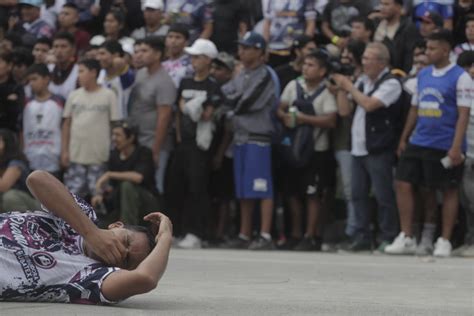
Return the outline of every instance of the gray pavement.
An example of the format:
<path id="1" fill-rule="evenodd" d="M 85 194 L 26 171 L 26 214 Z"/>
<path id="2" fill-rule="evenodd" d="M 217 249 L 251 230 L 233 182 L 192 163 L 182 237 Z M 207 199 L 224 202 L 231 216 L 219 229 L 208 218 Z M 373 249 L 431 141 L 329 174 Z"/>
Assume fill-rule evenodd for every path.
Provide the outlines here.
<path id="1" fill-rule="evenodd" d="M 453 258 L 439 259 L 408 257 L 391 257 L 382 255 L 279 252 L 261 252 L 218 250 L 198 250 L 186 251 L 173 249 L 167 271 L 158 288 L 148 294 L 129 299 L 114 307 L 29 303 L 0 303 L 0 316 L 45 315 L 51 316 L 58 315 L 130 315 L 134 316 L 147 315 L 385 315 L 474 315 L 474 260 Z"/>

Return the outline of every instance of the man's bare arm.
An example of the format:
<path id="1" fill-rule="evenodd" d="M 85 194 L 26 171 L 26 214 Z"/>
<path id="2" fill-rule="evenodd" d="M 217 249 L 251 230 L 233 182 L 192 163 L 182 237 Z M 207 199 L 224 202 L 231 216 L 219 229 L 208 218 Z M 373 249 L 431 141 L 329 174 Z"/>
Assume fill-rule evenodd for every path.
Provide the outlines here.
<path id="1" fill-rule="evenodd" d="M 85 241 L 95 254 L 104 260 L 107 264 L 116 265 L 120 264 L 126 255 L 126 250 L 121 241 L 111 231 L 99 229 L 84 213 L 74 199 L 61 182 L 60 182 L 53 176 L 47 172 L 43 171 L 34 171 L 28 177 L 26 181 L 28 188 L 40 203 L 51 212 L 65 221 L 78 233 L 85 239 Z"/>
<path id="2" fill-rule="evenodd" d="M 155 240 L 157 243 L 152 251 L 140 264 L 136 269 L 131 271 L 121 270 L 113 273 L 108 277 L 104 281 L 101 289 L 103 294 L 108 300 L 115 301 L 126 299 L 132 296 L 149 292 L 155 288 L 165 271 L 167 264 L 172 241 L 172 225 L 169 219 L 161 213 L 153 213 L 145 216 L 145 220 L 153 222 L 157 227 L 159 223 L 159 230 Z"/>
<path id="3" fill-rule="evenodd" d="M 153 154 L 156 164 L 158 164 L 159 158 L 159 154 L 161 150 L 162 145 L 166 137 L 168 130 L 172 117 L 172 107 L 168 105 L 157 106 L 157 115 L 158 115 L 155 132 L 155 140 L 153 146 Z"/>

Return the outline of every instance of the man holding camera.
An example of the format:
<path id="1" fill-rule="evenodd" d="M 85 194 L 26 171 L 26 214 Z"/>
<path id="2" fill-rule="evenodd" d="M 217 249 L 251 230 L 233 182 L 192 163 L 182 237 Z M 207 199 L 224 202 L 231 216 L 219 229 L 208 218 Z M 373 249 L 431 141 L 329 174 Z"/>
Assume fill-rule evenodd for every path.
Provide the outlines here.
<path id="1" fill-rule="evenodd" d="M 338 74 L 333 74 L 332 78 L 339 88 L 337 95 L 338 106 L 350 108 L 351 101 L 357 104 L 351 129 L 351 138 L 352 144 L 351 153 L 353 157 L 352 164 L 352 195 L 355 211 L 356 233 L 347 250 L 355 251 L 368 250 L 372 247 L 369 225 L 370 219 L 370 202 L 369 197 L 371 183 L 378 206 L 378 218 L 381 235 L 380 245 L 379 249 L 383 251 L 384 247 L 396 236 L 398 229 L 395 195 L 393 189 L 392 170 L 396 143 L 395 124 L 399 112 L 397 103 L 403 91 L 400 82 L 391 75 L 389 68 L 390 55 L 386 46 L 380 43 L 369 43 L 366 48 L 362 57 L 363 73 L 353 85 L 349 77 Z"/>

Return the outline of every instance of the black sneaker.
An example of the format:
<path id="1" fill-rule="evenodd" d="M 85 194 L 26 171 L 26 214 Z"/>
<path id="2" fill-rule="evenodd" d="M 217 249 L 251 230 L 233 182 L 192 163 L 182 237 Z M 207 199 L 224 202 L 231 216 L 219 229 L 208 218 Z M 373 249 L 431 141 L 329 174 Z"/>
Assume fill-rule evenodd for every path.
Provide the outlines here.
<path id="1" fill-rule="evenodd" d="M 282 245 L 278 245 L 278 249 L 283 250 L 294 250 L 295 247 L 300 243 L 302 239 L 300 238 L 289 237 Z"/>
<path id="2" fill-rule="evenodd" d="M 239 249 L 246 249 L 249 247 L 250 243 L 250 241 L 239 237 L 234 237 L 236 238 L 231 239 L 224 243 L 220 245 L 220 248 Z"/>
<path id="3" fill-rule="evenodd" d="M 261 236 L 258 237 L 252 241 L 248 248 L 250 250 L 274 250 L 275 248 L 275 246 L 272 240 L 271 239 L 269 240 Z"/>
<path id="4" fill-rule="evenodd" d="M 361 239 L 355 239 L 352 243 L 348 245 L 346 249 L 344 249 L 344 250 L 352 252 L 364 251 L 368 251 L 372 250 L 371 243 L 368 241 Z"/>
<path id="5" fill-rule="evenodd" d="M 299 251 L 321 251 L 322 242 L 320 238 L 310 237 L 304 237 L 300 242 L 294 249 L 294 250 Z"/>

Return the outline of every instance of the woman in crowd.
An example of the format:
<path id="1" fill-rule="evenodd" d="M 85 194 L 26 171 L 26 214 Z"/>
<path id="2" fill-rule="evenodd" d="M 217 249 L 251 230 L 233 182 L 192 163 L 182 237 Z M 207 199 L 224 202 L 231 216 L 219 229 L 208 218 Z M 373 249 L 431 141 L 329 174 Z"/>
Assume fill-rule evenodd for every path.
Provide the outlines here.
<path id="1" fill-rule="evenodd" d="M 1 212 L 12 211 L 22 211 L 38 208 L 38 204 L 34 198 L 27 192 L 29 192 L 26 186 L 26 178 L 30 172 L 26 158 L 22 152 L 19 145 L 18 139 L 12 131 L 5 129 L 0 129 L 0 187 L 1 205 L 0 210 Z"/>
<path id="2" fill-rule="evenodd" d="M 106 40 L 116 40 L 120 42 L 124 51 L 129 54 L 132 55 L 134 51 L 133 48 L 134 43 L 134 39 L 125 35 L 125 14 L 121 11 L 117 9 L 111 9 L 106 15 L 103 26 L 103 34 L 94 36 L 89 43 L 93 46 L 99 46 L 103 44 Z"/>

